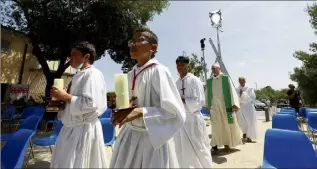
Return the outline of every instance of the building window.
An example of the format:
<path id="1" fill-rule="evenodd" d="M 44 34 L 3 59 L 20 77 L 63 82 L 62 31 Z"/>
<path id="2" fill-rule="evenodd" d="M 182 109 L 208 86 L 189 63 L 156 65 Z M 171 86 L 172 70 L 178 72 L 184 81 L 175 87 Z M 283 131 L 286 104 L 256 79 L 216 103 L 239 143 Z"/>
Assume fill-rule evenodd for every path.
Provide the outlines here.
<path id="1" fill-rule="evenodd" d="M 1 52 L 11 52 L 11 42 L 7 40 L 1 39 Z"/>

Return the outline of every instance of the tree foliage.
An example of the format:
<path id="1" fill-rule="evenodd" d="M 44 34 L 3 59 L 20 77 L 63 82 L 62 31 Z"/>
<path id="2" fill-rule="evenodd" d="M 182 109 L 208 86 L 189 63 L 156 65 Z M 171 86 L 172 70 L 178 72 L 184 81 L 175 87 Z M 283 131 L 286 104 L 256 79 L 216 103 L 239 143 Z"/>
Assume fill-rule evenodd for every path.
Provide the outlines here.
<path id="1" fill-rule="evenodd" d="M 204 62 L 203 57 L 200 58 L 200 60 L 196 54 L 191 54 L 191 56 L 189 56 L 190 60 L 188 67 L 189 68 L 189 72 L 190 72 L 196 76 L 202 78 L 204 78 L 204 69 L 205 69 L 207 73 L 208 71 L 206 65 L 204 65 Z"/>
<path id="2" fill-rule="evenodd" d="M 259 100 L 263 99 L 267 99 L 271 101 L 272 103 L 275 102 L 280 99 L 285 99 L 289 98 L 287 96 L 287 90 L 289 89 L 276 90 L 271 87 L 271 86 L 267 86 L 263 88 L 258 90 L 255 90 L 256 98 Z"/>
<path id="3" fill-rule="evenodd" d="M 67 58 L 69 56 L 71 44 L 80 40 L 90 41 L 91 43 L 95 44 L 97 53 L 97 60 L 107 53 L 116 63 L 120 63 L 125 62 L 124 66 L 132 66 L 128 48 L 127 43 L 132 34 L 132 30 L 137 27 L 144 26 L 146 22 L 152 19 L 153 15 L 161 13 L 168 5 L 168 0 L 152 1 L 146 1 L 140 0 L 130 1 L 110 0 L 112 1 L 102 0 L 87 1 L 75 0 L 15 0 L 9 1 L 1 0 L 1 5 L 3 9 L 1 10 L 2 20 L 2 24 L 20 31 L 26 34 L 32 43 L 33 49 L 33 53 L 41 65 L 47 81 L 47 86 L 46 95 L 48 95 L 50 86 L 53 84 L 53 79 L 60 77 L 69 65 Z M 59 60 L 60 62 L 57 72 L 51 72 L 46 61 L 47 60 Z"/>
<path id="4" fill-rule="evenodd" d="M 298 83 L 298 87 L 301 89 L 302 93 L 302 97 L 308 105 L 315 105 L 317 102 L 317 48 L 317 43 L 311 43 L 310 46 L 309 52 L 301 51 L 297 51 L 294 53 L 294 57 L 302 62 L 303 66 L 294 68 L 294 73 L 290 75 L 291 80 L 292 80 Z M 310 21 L 309 22 L 311 23 L 312 27 L 315 31 L 316 36 L 317 34 L 317 4 L 313 4 L 312 6 L 308 6 L 306 11 L 307 11 L 310 17 Z"/>

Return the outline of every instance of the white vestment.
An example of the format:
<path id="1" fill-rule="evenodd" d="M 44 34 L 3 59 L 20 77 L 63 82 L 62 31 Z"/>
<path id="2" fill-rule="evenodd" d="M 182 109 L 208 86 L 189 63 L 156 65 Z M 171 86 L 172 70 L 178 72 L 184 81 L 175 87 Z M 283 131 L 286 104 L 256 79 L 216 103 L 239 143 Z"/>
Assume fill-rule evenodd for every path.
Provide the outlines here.
<path id="1" fill-rule="evenodd" d="M 237 114 L 237 117 L 240 128 L 244 134 L 246 134 L 248 138 L 250 138 L 252 140 L 256 140 L 257 138 L 257 124 L 256 111 L 254 105 L 254 103 L 256 96 L 254 91 L 253 88 L 250 88 L 245 85 L 245 87 L 243 87 L 239 86 L 236 90 L 238 95 L 240 95 L 240 92 L 241 88 L 243 92 L 242 95 L 238 98 L 240 98 L 240 110 Z"/>
<path id="2" fill-rule="evenodd" d="M 132 88 L 134 73 L 137 74 L 144 68 L 154 63 L 157 65 L 149 67 L 139 74 L 136 79 L 134 92 L 137 97 L 137 103 L 139 107 L 143 107 L 143 118 L 136 119 L 123 125 L 117 138 L 114 148 L 110 165 L 110 168 L 178 168 L 178 163 L 172 139 L 174 135 L 184 124 L 186 117 L 185 110 L 175 84 L 168 69 L 164 66 L 158 63 L 155 59 L 152 59 L 141 67 L 134 66 L 134 68 L 128 73 L 129 81 L 129 89 Z"/>
<path id="3" fill-rule="evenodd" d="M 205 122 L 203 117 L 200 111 L 205 104 L 205 96 L 204 89 L 202 83 L 199 78 L 190 73 L 189 73 L 182 79 L 177 80 L 176 84 L 181 97 L 185 99 L 185 103 L 184 105 L 186 112 L 186 120 L 185 124 L 179 132 L 174 136 L 176 152 L 179 164 L 181 168 L 212 168 L 212 160 L 210 150 L 210 140 L 207 131 Z"/>
<path id="4" fill-rule="evenodd" d="M 107 158 L 106 154 L 101 123 L 98 118 L 105 110 L 107 106 L 107 102 L 105 81 L 103 75 L 99 70 L 92 66 L 92 67 L 78 72 L 78 73 L 73 76 L 70 92 L 72 95 L 71 103 L 66 105 L 65 111 L 59 114 L 59 118 L 62 120 L 63 125 L 56 142 L 51 162 L 51 168 L 107 168 L 106 159 Z"/>
<path id="5" fill-rule="evenodd" d="M 234 147 L 238 145 L 242 144 L 239 127 L 237 121 L 237 119 L 235 115 L 235 112 L 233 112 L 233 119 L 234 123 L 233 124 L 229 124 L 228 122 L 226 109 L 224 97 L 223 93 L 221 73 L 221 74 L 216 77 L 211 77 L 213 78 L 212 85 L 212 106 L 210 107 L 211 117 L 212 137 L 211 144 L 213 147 L 216 146 L 222 146 L 226 145 L 230 147 Z M 229 79 L 230 86 L 231 100 L 232 106 L 236 105 L 234 106 L 240 107 L 239 100 L 239 98 L 236 92 L 231 80 Z"/>

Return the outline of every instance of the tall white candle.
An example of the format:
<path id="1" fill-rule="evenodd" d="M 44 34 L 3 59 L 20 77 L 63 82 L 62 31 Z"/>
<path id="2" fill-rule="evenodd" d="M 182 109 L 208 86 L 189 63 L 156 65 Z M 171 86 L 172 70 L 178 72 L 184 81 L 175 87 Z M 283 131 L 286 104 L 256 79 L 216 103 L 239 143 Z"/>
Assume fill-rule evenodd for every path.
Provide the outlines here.
<path id="1" fill-rule="evenodd" d="M 122 109 L 129 108 L 129 97 L 128 82 L 128 78 L 127 74 L 115 74 L 114 79 L 115 85 L 116 103 L 116 108 L 118 109 Z"/>
<path id="2" fill-rule="evenodd" d="M 53 87 L 60 89 L 64 89 L 64 79 L 54 79 L 54 82 Z M 52 100 L 56 100 L 57 99 L 53 97 Z"/>

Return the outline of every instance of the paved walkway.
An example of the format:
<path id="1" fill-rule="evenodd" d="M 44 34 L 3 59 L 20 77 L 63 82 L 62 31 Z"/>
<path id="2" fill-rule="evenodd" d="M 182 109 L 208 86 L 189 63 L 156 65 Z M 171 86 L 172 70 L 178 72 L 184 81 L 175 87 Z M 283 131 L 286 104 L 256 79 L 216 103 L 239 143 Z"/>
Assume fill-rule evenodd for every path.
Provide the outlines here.
<path id="1" fill-rule="evenodd" d="M 239 146 L 233 149 L 231 153 L 225 153 L 220 150 L 220 154 L 217 156 L 213 156 L 214 168 L 257 168 L 262 162 L 263 154 L 264 136 L 266 129 L 271 127 L 271 122 L 264 122 L 264 112 L 258 112 L 258 124 L 259 140 L 255 143 L 248 143 Z M 50 164 L 51 155 L 48 147 L 44 147 L 34 146 L 34 151 L 35 157 L 29 160 L 29 164 L 28 168 L 48 168 Z M 105 147 L 108 157 L 108 163 L 110 162 L 111 154 L 111 147 Z M 211 131 L 211 127 L 207 126 L 209 131 Z M 43 132 L 38 134 L 43 136 Z"/>

